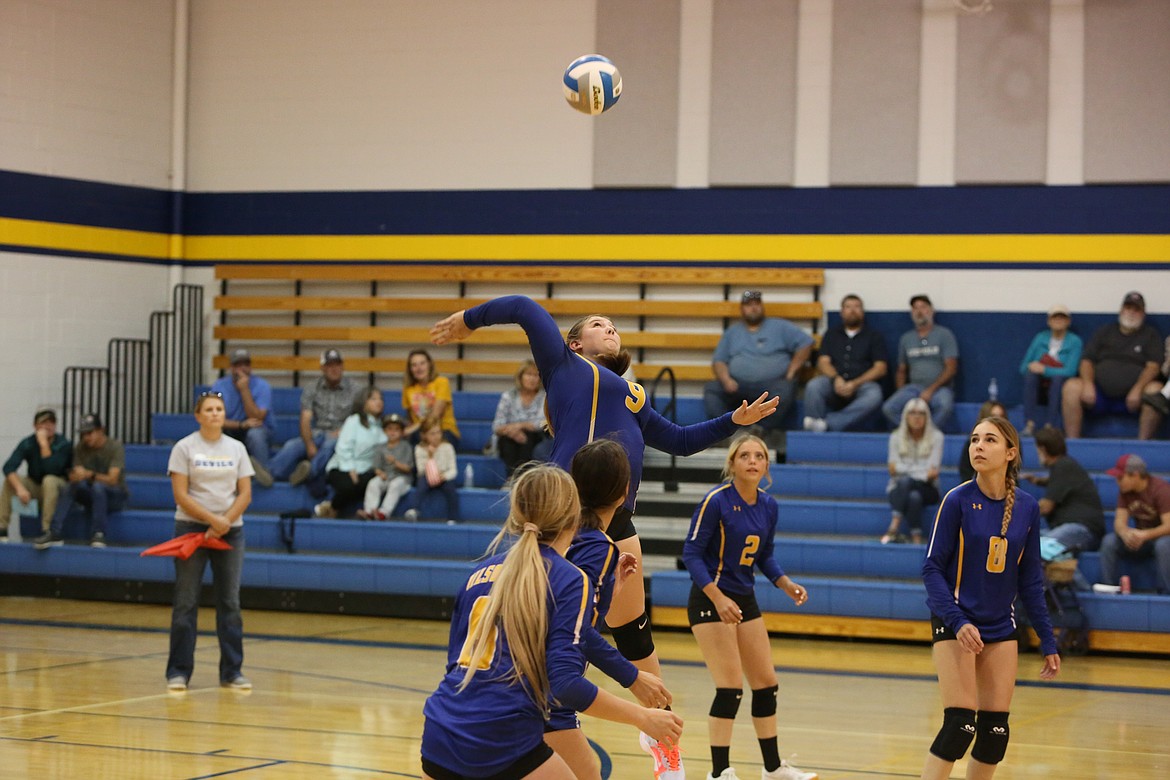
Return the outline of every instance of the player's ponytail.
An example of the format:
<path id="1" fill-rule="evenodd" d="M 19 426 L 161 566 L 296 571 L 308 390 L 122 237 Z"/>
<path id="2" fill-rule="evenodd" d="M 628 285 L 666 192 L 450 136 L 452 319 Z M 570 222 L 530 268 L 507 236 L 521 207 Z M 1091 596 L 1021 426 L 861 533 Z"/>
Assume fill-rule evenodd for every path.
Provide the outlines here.
<path id="1" fill-rule="evenodd" d="M 1015 455 L 1007 461 L 1006 467 L 1005 480 L 1006 493 L 1001 528 L 1001 536 L 1006 536 L 1012 517 L 1016 495 L 1016 489 L 1019 481 L 1020 463 L 1020 445 L 1019 434 L 1013 425 L 1005 418 L 998 416 L 992 416 L 980 421 L 990 423 L 996 426 L 1004 438 L 1008 451 L 1015 450 Z"/>
<path id="2" fill-rule="evenodd" d="M 512 657 L 514 679 L 520 683 L 537 706 L 547 712 L 550 688 L 545 663 L 545 641 L 548 630 L 548 574 L 539 545 L 552 543 L 566 530 L 576 528 L 580 512 L 576 489 L 570 477 L 557 466 L 543 465 L 525 469 L 511 486 L 510 511 L 503 527 L 489 546 L 488 553 L 493 553 L 507 536 L 519 536 L 500 566 L 483 614 L 467 639 L 471 647 L 470 660 L 459 691 L 467 686 L 476 672 L 485 656 L 496 649 L 494 640 L 497 630 L 502 630 Z"/>

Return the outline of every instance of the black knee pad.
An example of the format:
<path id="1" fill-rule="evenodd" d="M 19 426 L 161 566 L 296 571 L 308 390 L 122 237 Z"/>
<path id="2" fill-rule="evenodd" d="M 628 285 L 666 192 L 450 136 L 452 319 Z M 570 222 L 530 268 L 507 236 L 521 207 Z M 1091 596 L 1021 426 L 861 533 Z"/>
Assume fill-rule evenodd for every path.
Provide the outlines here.
<path id="1" fill-rule="evenodd" d="M 997 764 L 1003 760 L 1009 740 L 1010 730 L 1008 723 L 1009 713 L 996 711 L 982 711 L 978 712 L 976 740 L 971 753 L 972 758 L 986 764 Z"/>
<path id="2" fill-rule="evenodd" d="M 648 614 L 643 612 L 641 616 L 621 626 L 611 628 L 615 643 L 622 656 L 631 661 L 637 661 L 648 657 L 653 654 L 655 649 Z"/>
<path id="3" fill-rule="evenodd" d="M 752 689 L 752 696 L 751 711 L 752 717 L 757 718 L 775 716 L 777 709 L 777 703 L 778 685 L 765 688 L 757 689 Z"/>
<path id="4" fill-rule="evenodd" d="M 930 749 L 932 754 L 946 761 L 956 761 L 962 758 L 976 735 L 976 723 L 975 710 L 954 707 L 944 709 L 944 721 Z"/>
<path id="5" fill-rule="evenodd" d="M 737 714 L 743 694 L 742 689 L 728 688 L 716 688 L 716 693 L 709 712 L 710 717 L 734 720 Z"/>

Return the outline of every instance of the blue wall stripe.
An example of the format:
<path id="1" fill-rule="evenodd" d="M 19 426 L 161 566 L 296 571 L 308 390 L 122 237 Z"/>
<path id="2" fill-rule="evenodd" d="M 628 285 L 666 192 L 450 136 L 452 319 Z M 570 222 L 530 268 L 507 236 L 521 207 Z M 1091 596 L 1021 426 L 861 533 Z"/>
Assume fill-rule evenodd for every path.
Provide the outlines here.
<path id="1" fill-rule="evenodd" d="M 89 226 L 167 233 L 175 228 L 173 216 L 181 194 L 170 191 L 30 174 L 0 170 L 0 217 L 47 221 Z"/>

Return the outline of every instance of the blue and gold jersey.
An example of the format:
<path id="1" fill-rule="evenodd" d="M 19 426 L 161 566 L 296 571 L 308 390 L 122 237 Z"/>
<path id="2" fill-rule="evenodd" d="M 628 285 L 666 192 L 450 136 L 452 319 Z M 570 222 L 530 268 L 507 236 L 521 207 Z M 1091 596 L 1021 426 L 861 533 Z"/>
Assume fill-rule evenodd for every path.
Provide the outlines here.
<path id="1" fill-rule="evenodd" d="M 475 569 L 456 598 L 452 616 L 446 675 L 424 705 L 423 757 L 455 772 L 476 777 L 494 774 L 535 748 L 543 740 L 544 712 L 531 699 L 526 688 L 516 680 L 506 634 L 499 628 L 494 632 L 489 650 L 468 687 L 459 691 L 472 651 L 469 635 L 482 614 L 505 555 L 497 555 L 485 560 Z M 584 678 L 585 662 L 579 643 L 593 610 L 593 588 L 586 575 L 549 547 L 540 546 L 549 576 L 548 612 L 549 620 L 546 642 L 546 667 L 553 698 L 561 704 L 580 711 L 588 708 L 596 697 L 597 687 Z"/>
<path id="2" fill-rule="evenodd" d="M 697 506 L 683 550 L 683 560 L 694 583 L 700 589 L 713 582 L 724 592 L 744 595 L 752 592 L 755 584 L 754 566 L 773 583 L 785 574 L 774 556 L 774 538 L 778 517 L 778 505 L 774 498 L 761 489 L 754 505 L 747 504 L 731 482 L 727 482 L 711 490 Z"/>
<path id="3" fill-rule="evenodd" d="M 534 301 L 524 296 L 504 296 L 468 309 L 464 315 L 465 324 L 471 328 L 510 323 L 521 325 L 528 337 L 533 357 L 547 393 L 548 419 L 554 435 L 551 460 L 568 471 L 573 456 L 580 447 L 599 438 L 612 438 L 626 449 L 631 468 L 631 483 L 625 506 L 633 511 L 640 479 L 645 444 L 678 456 L 693 454 L 732 434 L 737 428 L 729 412 L 715 419 L 683 427 L 670 422 L 652 408 L 644 388 L 571 351 L 552 317 Z"/>
<path id="4" fill-rule="evenodd" d="M 929 609 L 956 633 L 965 623 L 973 623 L 984 641 L 1001 641 L 1012 636 L 1016 629 L 1014 603 L 1018 593 L 1023 602 L 1046 655 L 1056 653 L 1056 644 L 1048 614 L 1043 587 L 1043 568 L 1040 555 L 1039 512 L 1036 498 L 1017 488 L 1012 518 L 1005 537 L 1001 535 L 1004 501 L 987 498 L 972 479 L 946 493 L 937 515 L 922 570 Z"/>
<path id="5" fill-rule="evenodd" d="M 597 628 L 603 622 L 612 601 L 619 550 L 612 540 L 602 531 L 597 529 L 583 529 L 578 534 L 567 551 L 566 558 L 586 574 L 593 586 L 595 596 L 591 624 L 584 632 L 582 646 L 586 659 L 608 676 L 627 688 L 637 679 L 638 669 L 601 636 Z M 641 576 L 639 572 L 632 576 Z"/>

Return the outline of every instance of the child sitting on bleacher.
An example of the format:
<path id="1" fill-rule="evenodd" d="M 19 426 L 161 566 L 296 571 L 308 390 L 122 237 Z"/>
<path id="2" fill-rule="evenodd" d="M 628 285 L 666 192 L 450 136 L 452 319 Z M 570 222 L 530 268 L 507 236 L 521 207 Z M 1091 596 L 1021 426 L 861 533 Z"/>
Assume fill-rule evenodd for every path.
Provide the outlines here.
<path id="1" fill-rule="evenodd" d="M 414 468 L 413 448 L 403 436 L 405 425 L 403 418 L 397 414 L 390 414 L 383 418 L 382 426 L 387 439 L 385 446 L 377 450 L 374 457 L 374 469 L 376 476 L 369 481 L 365 492 L 363 509 L 356 513 L 360 519 L 385 520 L 391 516 L 399 501 L 410 490 Z"/>
<path id="2" fill-rule="evenodd" d="M 446 518 L 450 523 L 460 520 L 458 492 L 455 480 L 457 473 L 456 453 L 454 447 L 444 439 L 444 431 L 437 421 L 425 423 L 421 430 L 421 441 L 416 447 L 414 456 L 417 469 L 416 489 L 412 503 L 405 513 L 405 518 L 411 522 L 419 518 L 419 509 L 430 492 L 437 490 L 443 493 L 447 506 Z"/>

